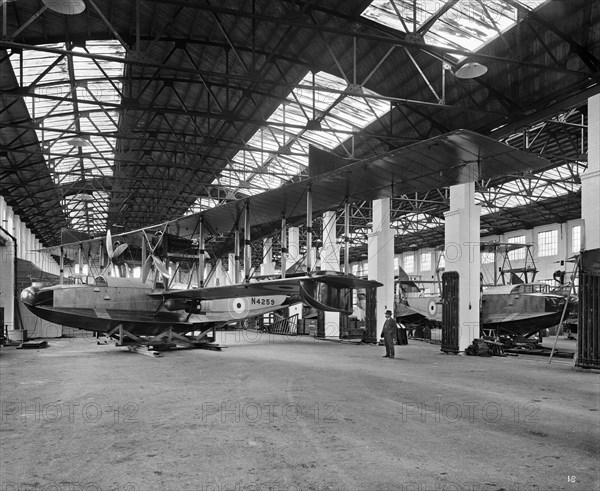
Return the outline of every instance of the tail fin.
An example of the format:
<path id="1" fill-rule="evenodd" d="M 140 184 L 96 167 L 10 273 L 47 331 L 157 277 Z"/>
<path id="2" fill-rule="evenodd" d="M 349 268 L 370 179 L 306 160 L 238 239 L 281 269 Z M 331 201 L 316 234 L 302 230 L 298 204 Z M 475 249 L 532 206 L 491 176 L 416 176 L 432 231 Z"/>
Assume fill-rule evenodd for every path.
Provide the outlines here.
<path id="1" fill-rule="evenodd" d="M 416 293 L 421 291 L 414 281 L 413 282 L 405 271 L 399 266 L 398 282 L 404 293 Z"/>

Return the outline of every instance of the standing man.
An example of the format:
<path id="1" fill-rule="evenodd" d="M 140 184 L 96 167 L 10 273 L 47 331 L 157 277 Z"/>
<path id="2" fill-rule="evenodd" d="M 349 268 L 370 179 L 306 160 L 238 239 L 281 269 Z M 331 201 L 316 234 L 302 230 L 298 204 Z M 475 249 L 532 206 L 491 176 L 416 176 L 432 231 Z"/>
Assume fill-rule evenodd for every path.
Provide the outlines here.
<path id="1" fill-rule="evenodd" d="M 381 336 L 384 340 L 384 344 L 386 349 L 386 355 L 383 357 L 391 358 L 395 358 L 394 338 L 396 337 L 396 332 L 398 327 L 395 320 L 391 317 L 393 313 L 389 310 L 386 310 L 385 315 L 386 319 L 383 328 Z"/>

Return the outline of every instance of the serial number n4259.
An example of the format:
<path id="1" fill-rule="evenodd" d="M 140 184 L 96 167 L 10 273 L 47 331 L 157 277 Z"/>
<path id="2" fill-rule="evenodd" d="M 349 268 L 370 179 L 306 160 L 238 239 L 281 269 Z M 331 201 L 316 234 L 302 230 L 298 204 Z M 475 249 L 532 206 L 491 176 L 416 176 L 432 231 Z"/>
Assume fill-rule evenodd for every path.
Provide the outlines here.
<path id="1" fill-rule="evenodd" d="M 275 305 L 275 301 L 273 298 L 263 297 L 252 297 L 251 302 L 252 305 L 271 306 Z"/>

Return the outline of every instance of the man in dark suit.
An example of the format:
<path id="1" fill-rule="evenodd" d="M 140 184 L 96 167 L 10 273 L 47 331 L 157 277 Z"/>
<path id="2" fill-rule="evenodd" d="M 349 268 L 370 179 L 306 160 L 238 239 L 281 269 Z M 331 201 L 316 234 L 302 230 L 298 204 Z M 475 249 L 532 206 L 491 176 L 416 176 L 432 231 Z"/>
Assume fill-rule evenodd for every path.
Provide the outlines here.
<path id="1" fill-rule="evenodd" d="M 392 313 L 390 310 L 386 310 L 385 315 L 386 319 L 383 328 L 381 336 L 383 338 L 386 351 L 386 355 L 383 357 L 391 358 L 395 358 L 394 338 L 396 337 L 396 332 L 398 327 L 396 321 L 392 317 Z"/>

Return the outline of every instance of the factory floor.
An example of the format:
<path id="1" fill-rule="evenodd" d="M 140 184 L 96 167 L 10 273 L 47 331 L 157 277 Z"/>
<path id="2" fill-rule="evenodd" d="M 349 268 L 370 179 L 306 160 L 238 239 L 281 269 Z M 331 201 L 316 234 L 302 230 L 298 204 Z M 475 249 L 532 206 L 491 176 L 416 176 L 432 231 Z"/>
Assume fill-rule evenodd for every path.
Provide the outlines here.
<path id="1" fill-rule="evenodd" d="M 527 355 L 482 357 L 443 354 L 439 345 L 410 339 L 408 345 L 396 347 L 396 359 L 383 358 L 384 347 L 242 331 L 216 333 L 224 351 L 176 350 L 157 358 L 129 352 L 113 345 L 98 345 L 93 337 L 50 339 L 46 349 L 19 349 L 4 346 L 0 351 L 0 482 L 2 491 L 45 490 L 109 490 L 128 491 L 159 490 L 387 490 L 600 490 L 600 379 L 598 371 L 574 368 L 572 360 Z"/>

